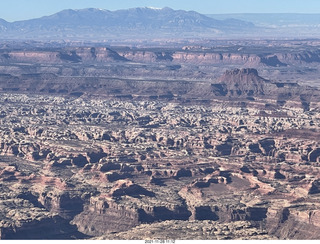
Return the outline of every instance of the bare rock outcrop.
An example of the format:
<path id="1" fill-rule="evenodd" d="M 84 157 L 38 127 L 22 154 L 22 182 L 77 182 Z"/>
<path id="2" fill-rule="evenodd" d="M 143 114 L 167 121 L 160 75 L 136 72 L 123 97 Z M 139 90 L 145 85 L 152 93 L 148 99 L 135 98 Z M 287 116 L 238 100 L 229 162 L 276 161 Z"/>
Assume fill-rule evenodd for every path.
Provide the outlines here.
<path id="1" fill-rule="evenodd" d="M 140 195 L 142 195 L 150 197 L 154 197 L 156 195 L 152 192 L 147 190 L 139 185 L 133 183 L 132 181 L 128 180 L 120 180 L 118 181 L 117 181 L 111 190 L 110 193 L 111 196 L 116 198 L 119 197 L 126 195 L 133 197 L 140 197 Z"/>
<path id="2" fill-rule="evenodd" d="M 118 204 L 112 200 L 108 200 L 102 196 L 94 198 L 90 198 L 90 204 L 85 207 L 84 211 L 75 217 L 72 221 L 72 223 L 77 225 L 79 230 L 83 233 L 94 236 L 102 235 L 106 233 L 117 232 L 125 231 L 139 224 L 139 218 L 137 210 L 133 208 L 129 208 Z"/>
<path id="3" fill-rule="evenodd" d="M 131 230 L 120 233 L 108 234 L 95 239 L 103 240 L 107 239 L 114 240 L 123 240 L 121 239 L 134 240 L 147 239 L 154 240 L 161 239 L 174 240 L 178 239 L 191 240 L 197 239 L 204 240 L 246 240 L 250 239 L 261 240 L 278 240 L 275 236 L 270 235 L 249 223 L 245 221 L 241 221 L 230 223 L 225 223 L 221 224 L 211 220 L 201 221 L 182 221 L 172 220 L 163 222 L 145 225 L 141 225 L 136 227 Z"/>
<path id="4" fill-rule="evenodd" d="M 220 78 L 220 82 L 227 85 L 228 95 L 231 96 L 257 96 L 265 94 L 265 87 L 269 85 L 270 81 L 267 80 L 259 76 L 257 71 L 257 69 L 237 69 L 226 71 L 224 75 Z"/>

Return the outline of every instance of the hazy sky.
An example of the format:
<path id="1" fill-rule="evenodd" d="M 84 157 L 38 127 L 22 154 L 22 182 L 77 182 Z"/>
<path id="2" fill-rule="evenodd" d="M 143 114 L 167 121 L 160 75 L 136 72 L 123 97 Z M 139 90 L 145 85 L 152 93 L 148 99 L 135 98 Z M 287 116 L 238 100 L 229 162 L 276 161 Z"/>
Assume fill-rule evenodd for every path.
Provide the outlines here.
<path id="1" fill-rule="evenodd" d="M 77 9 L 93 7 L 94 8 L 101 8 L 110 10 L 114 10 L 138 7 L 169 7 L 174 9 L 193 10 L 204 14 L 235 13 L 320 13 L 320 0 L 0 0 L 0 17 L 8 21 L 22 20 L 50 15 L 64 9 Z"/>

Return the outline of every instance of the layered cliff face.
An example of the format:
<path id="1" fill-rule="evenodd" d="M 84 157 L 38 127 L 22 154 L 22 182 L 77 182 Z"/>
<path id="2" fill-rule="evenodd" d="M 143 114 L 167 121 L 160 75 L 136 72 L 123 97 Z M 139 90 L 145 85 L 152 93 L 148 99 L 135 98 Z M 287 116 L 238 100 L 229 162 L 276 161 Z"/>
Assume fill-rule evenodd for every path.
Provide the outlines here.
<path id="1" fill-rule="evenodd" d="M 86 48 L 65 49 L 54 51 L 55 50 L 41 51 L 30 51 L 26 50 L 22 51 L 12 51 L 2 54 L 2 58 L 1 61 L 6 63 L 11 62 L 16 62 L 45 63 L 56 64 L 68 62 L 75 63 L 81 63 L 104 62 L 113 62 L 126 61 L 128 60 L 121 56 L 116 52 L 108 48 L 98 47 L 99 48 L 91 47 Z"/>
<path id="2" fill-rule="evenodd" d="M 127 208 L 118 204 L 110 199 L 109 201 L 105 200 L 101 197 L 99 198 L 91 198 L 90 203 L 84 211 L 73 219 L 72 223 L 76 225 L 81 232 L 93 236 L 98 236 L 107 233 L 115 232 L 119 232 L 127 230 L 139 225 L 139 220 L 137 211 L 134 209 Z"/>
<path id="3" fill-rule="evenodd" d="M 86 236 L 78 231 L 75 226 L 68 224 L 70 222 L 53 213 L 47 212 L 34 196 L 29 192 L 20 192 L 18 188 L 13 192 L 9 193 L 2 185 L 2 195 L 0 201 L 1 216 L 0 227 L 0 239 L 10 240 L 11 239 L 17 240 L 30 239 L 68 239 L 85 238 Z M 4 178 L 2 174 L 1 178 L 2 184 L 3 182 Z M 10 182 L 12 183 L 15 181 L 11 179 Z M 23 181 L 21 185 L 24 186 Z"/>
<path id="4" fill-rule="evenodd" d="M 82 83 L 85 78 L 97 90 L 95 83 L 100 80 L 113 78 L 121 83 L 125 80 L 166 81 L 202 81 L 216 83 L 226 70 L 249 68 L 257 69 L 261 77 L 267 77 L 272 83 L 291 84 L 297 83 L 318 86 L 319 53 L 314 44 L 308 44 L 304 47 L 295 48 L 301 43 L 291 43 L 288 48 L 281 43 L 270 44 L 267 49 L 260 43 L 240 43 L 243 45 L 236 45 L 229 41 L 225 45 L 221 44 L 214 46 L 193 46 L 179 47 L 183 44 L 172 47 L 169 43 L 167 47 L 158 46 L 145 48 L 141 45 L 130 47 L 105 47 L 101 44 L 81 47 L 76 44 L 71 44 L 67 47 L 63 45 L 38 47 L 23 45 L 19 48 L 11 48 L 5 44 L 0 50 L 0 73 L 4 83 L 11 83 L 5 88 L 9 91 L 16 91 L 15 83 L 20 83 L 22 79 L 27 79 L 35 85 L 39 82 L 37 76 L 42 76 L 49 84 L 45 87 L 35 89 L 55 93 L 66 93 L 69 89 L 68 84 L 72 83 L 72 88 L 76 88 L 78 79 L 82 90 L 90 89 L 89 85 Z M 66 88 L 57 88 L 61 86 L 51 80 L 57 79 L 66 84 Z M 151 96 L 168 95 L 165 91 L 160 94 L 151 94 Z M 206 87 L 202 92 L 205 92 L 211 88 Z M 25 87 L 24 89 L 34 90 L 34 88 Z M 115 87 L 113 91 L 117 92 L 119 88 Z M 175 91 L 167 87 L 170 92 Z M 290 92 L 282 96 L 288 96 Z M 58 76 L 50 78 L 48 76 Z"/>
<path id="5" fill-rule="evenodd" d="M 262 64 L 261 59 L 258 55 L 254 54 L 249 54 L 227 53 L 210 53 L 203 52 L 205 53 L 189 52 L 176 52 L 172 55 L 173 61 L 173 62 L 184 63 L 202 64 L 231 65 L 249 65 L 253 67 L 256 67 Z"/>
<path id="6" fill-rule="evenodd" d="M 127 51 L 123 52 L 119 51 L 119 54 L 129 60 L 137 62 L 146 62 L 144 63 L 153 62 L 171 62 L 185 64 L 208 64 L 221 65 L 225 64 L 232 65 L 230 64 L 241 65 L 245 65 L 258 66 L 261 62 L 261 58 L 254 54 L 250 55 L 250 54 L 223 53 L 202 52 L 183 51 L 176 51 L 172 51 L 164 52 L 142 51 Z"/>
<path id="7" fill-rule="evenodd" d="M 306 209 L 302 206 L 294 206 L 290 207 L 284 207 L 277 210 L 277 212 L 270 211 L 270 215 L 269 220 L 267 223 L 267 228 L 269 228 L 269 233 L 277 236 L 281 239 L 319 239 L 319 233 L 320 227 L 317 221 L 319 217 L 319 213 L 318 210 Z"/>
<path id="8" fill-rule="evenodd" d="M 294 64 L 313 63 L 319 63 L 320 61 L 320 54 L 319 50 L 312 51 L 308 50 L 309 51 L 303 51 L 299 53 L 277 53 L 276 56 L 279 60 L 280 62 L 288 64 Z"/>
<path id="9" fill-rule="evenodd" d="M 87 64 L 96 63 L 118 62 L 129 61 L 147 63 L 171 63 L 201 65 L 236 65 L 246 67 L 285 67 L 289 65 L 309 64 L 314 63 L 316 64 L 320 62 L 320 54 L 318 50 L 305 50 L 291 52 L 287 50 L 278 53 L 276 49 L 265 53 L 252 53 L 251 49 L 248 52 L 235 50 L 216 51 L 213 49 L 208 49 L 200 50 L 171 48 L 167 50 L 162 50 L 158 48 L 138 49 L 125 48 L 91 47 L 72 47 L 67 48 L 38 50 L 23 50 L 19 51 L 13 50 L 3 50 L 0 59 L 1 63 L 20 62 L 45 63 L 66 63 L 66 62 Z"/>
<path id="10" fill-rule="evenodd" d="M 234 69 L 226 72 L 215 82 L 182 81 L 178 80 L 145 80 L 125 79 L 98 77 L 76 77 L 72 76 L 68 77 L 51 74 L 31 74 L 18 76 L 8 75 L 0 76 L 0 89 L 5 92 L 41 93 L 62 95 L 66 94 L 77 97 L 84 95 L 85 96 L 99 95 L 107 97 L 111 97 L 131 99 L 156 99 L 197 102 L 209 102 L 213 99 L 234 99 L 243 100 L 244 104 L 259 104 L 258 99 L 269 99 L 271 104 L 283 106 L 287 101 L 300 103 L 299 106 L 306 110 L 310 110 L 310 104 L 319 98 L 319 91 L 305 86 L 300 86 L 296 83 L 271 82 L 259 76 L 257 70 L 253 69 Z"/>

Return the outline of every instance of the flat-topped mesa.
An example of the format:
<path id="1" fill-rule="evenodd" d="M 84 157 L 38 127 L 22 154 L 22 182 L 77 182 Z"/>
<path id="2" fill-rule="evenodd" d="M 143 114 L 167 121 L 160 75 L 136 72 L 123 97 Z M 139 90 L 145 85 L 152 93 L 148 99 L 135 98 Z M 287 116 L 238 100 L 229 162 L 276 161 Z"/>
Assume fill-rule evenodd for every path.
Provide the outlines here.
<path id="1" fill-rule="evenodd" d="M 269 81 L 265 79 L 258 75 L 258 71 L 256 69 L 252 68 L 244 68 L 242 69 L 238 69 L 228 70 L 223 74 L 219 80 L 224 83 L 238 83 L 236 82 L 243 83 L 253 83 L 260 82 L 264 83 Z"/>
<path id="2" fill-rule="evenodd" d="M 246 68 L 244 69 L 238 69 L 228 70 L 223 74 L 219 80 L 219 82 L 225 85 L 228 91 L 228 96 L 240 96 L 244 95 L 247 96 L 260 95 L 264 95 L 265 86 L 271 82 L 259 76 L 257 70 L 252 68 Z"/>
<path id="3" fill-rule="evenodd" d="M 276 82 L 268 80 L 260 76 L 259 75 L 257 70 L 252 68 L 245 68 L 243 69 L 239 69 L 227 70 L 220 78 L 216 84 L 211 84 L 212 92 L 217 96 L 225 96 L 231 98 L 244 98 L 250 100 L 255 100 L 255 97 L 271 99 L 278 102 L 276 104 L 285 104 L 288 100 L 300 103 L 302 109 L 309 110 L 311 101 L 315 102 L 319 102 L 320 92 L 318 89 L 305 86 L 301 86 L 295 82 L 287 83 L 289 82 Z"/>

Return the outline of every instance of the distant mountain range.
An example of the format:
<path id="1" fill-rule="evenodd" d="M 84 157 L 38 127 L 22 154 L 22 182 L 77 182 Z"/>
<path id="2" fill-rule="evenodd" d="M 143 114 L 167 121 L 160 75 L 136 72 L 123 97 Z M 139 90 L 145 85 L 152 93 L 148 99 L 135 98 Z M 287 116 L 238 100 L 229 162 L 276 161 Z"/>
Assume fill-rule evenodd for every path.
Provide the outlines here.
<path id="1" fill-rule="evenodd" d="M 320 27 L 320 14 L 307 14 L 285 13 L 281 14 L 277 13 L 260 13 L 258 14 L 252 13 L 248 14 L 211 14 L 206 16 L 220 20 L 228 19 L 233 18 L 254 23 L 256 26 L 263 27 L 272 27 L 276 28 L 280 27 L 292 27 L 290 28 L 297 27 Z"/>
<path id="2" fill-rule="evenodd" d="M 77 10 L 68 9 L 49 16 L 23 21 L 10 22 L 0 19 L 0 39 L 6 39 L 23 40 L 27 39 L 40 40 L 78 40 L 87 41 L 124 40 L 138 40 L 169 38 L 244 38 L 320 38 L 320 15 L 286 14 L 235 14 L 213 15 L 205 15 L 192 11 L 174 10 L 170 8 L 154 9 L 156 8 L 135 8 L 124 10 L 111 11 L 101 9 L 90 8 Z"/>
<path id="3" fill-rule="evenodd" d="M 49 16 L 23 21 L 18 21 L 10 23 L 4 20 L 0 19 L 0 39 L 21 38 L 30 39 L 90 39 L 105 39 L 116 38 L 120 39 L 125 38 L 152 38 L 171 37 L 176 38 L 209 36 L 212 34 L 236 33 L 250 30 L 256 27 L 251 22 L 234 19 L 218 20 L 209 17 L 193 11 L 174 10 L 170 8 L 157 9 L 151 8 L 136 8 L 124 10 L 112 11 L 90 8 L 88 9 L 74 10 L 68 9 Z"/>
<path id="4" fill-rule="evenodd" d="M 212 14 L 207 16 L 218 20 L 222 20 L 232 18 L 253 23 L 260 30 L 257 34 L 262 37 L 273 38 L 284 38 L 305 39 L 309 39 L 320 38 L 320 14 L 282 13 L 248 13 L 246 14 Z"/>

